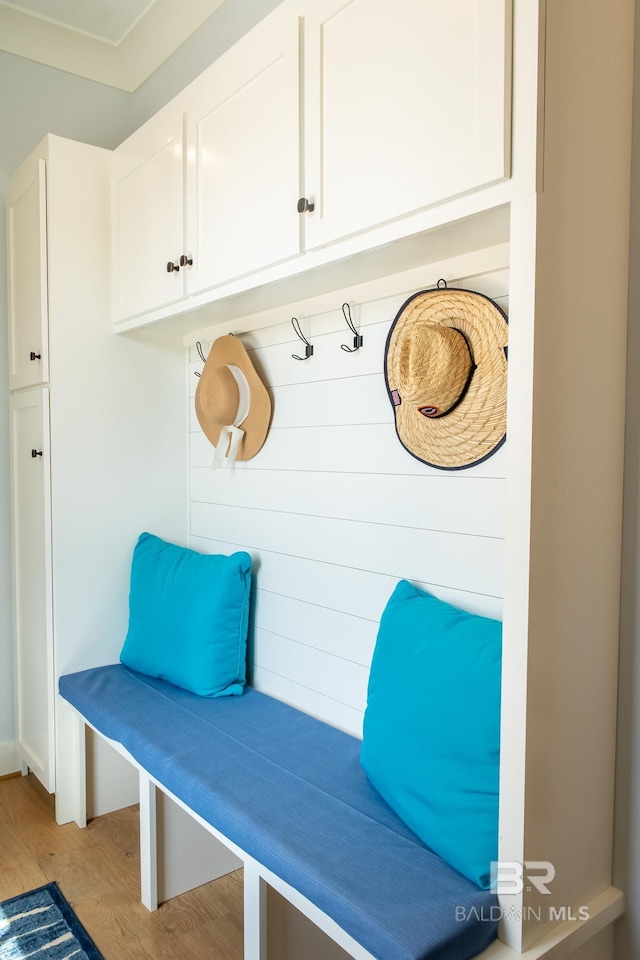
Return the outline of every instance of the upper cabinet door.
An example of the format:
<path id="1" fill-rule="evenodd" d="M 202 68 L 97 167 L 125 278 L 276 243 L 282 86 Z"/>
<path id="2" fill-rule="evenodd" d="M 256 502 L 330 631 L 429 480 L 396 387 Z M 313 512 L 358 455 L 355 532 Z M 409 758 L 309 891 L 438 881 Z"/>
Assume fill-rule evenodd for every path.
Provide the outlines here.
<path id="1" fill-rule="evenodd" d="M 193 294 L 300 254 L 300 217 L 296 207 L 300 197 L 299 64 L 299 18 L 275 11 L 217 61 L 189 89 L 187 119 L 188 260 L 188 292 Z"/>
<path id="2" fill-rule="evenodd" d="M 312 248 L 428 206 L 509 176 L 510 58 L 510 32 L 507 0 L 398 0 L 312 0 L 305 26 L 305 71 L 306 189 L 316 208 L 306 218 L 307 247 Z"/>
<path id="3" fill-rule="evenodd" d="M 114 154 L 113 199 L 113 265 L 114 319 L 116 323 L 181 300 L 184 295 L 184 269 L 180 267 L 180 257 L 184 255 L 184 172 L 183 113 L 172 104 L 157 114 L 119 147 Z"/>
<path id="4" fill-rule="evenodd" d="M 10 388 L 15 389 L 47 382 L 49 378 L 48 347 L 47 243 L 46 228 L 46 176 L 45 161 L 40 159 L 22 173 L 13 185 L 7 200 L 8 238 L 9 339 L 10 361 Z"/>

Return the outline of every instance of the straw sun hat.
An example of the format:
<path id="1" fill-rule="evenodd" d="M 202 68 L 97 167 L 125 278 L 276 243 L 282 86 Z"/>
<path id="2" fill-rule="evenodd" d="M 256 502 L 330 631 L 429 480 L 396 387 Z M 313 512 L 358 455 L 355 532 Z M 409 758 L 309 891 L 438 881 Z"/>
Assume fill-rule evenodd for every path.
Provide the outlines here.
<path id="1" fill-rule="evenodd" d="M 256 455 L 264 443 L 268 431 L 271 415 L 271 401 L 268 391 L 258 375 L 242 342 L 232 334 L 218 338 L 212 345 L 199 379 L 195 397 L 195 407 L 197 418 L 204 433 L 216 450 L 213 467 L 230 465 L 236 460 L 247 460 Z"/>
<path id="2" fill-rule="evenodd" d="M 506 437 L 507 324 L 505 315 L 494 302 L 481 293 L 439 286 L 416 294 L 403 304 L 390 329 L 385 352 L 385 375 L 390 399 L 394 409 L 396 430 L 401 443 L 415 458 L 438 468 L 454 470 L 472 466 L 487 458 L 501 446 Z"/>

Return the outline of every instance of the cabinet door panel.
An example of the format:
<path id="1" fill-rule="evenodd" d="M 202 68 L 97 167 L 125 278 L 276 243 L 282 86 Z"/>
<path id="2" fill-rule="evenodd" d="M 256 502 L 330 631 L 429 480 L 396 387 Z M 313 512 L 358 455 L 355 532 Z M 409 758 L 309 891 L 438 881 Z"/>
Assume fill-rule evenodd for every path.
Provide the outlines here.
<path id="1" fill-rule="evenodd" d="M 45 160 L 39 159 L 17 185 L 14 193 L 7 200 L 8 236 L 9 335 L 10 345 L 10 387 L 14 389 L 46 382 L 49 378 L 48 365 L 47 247 L 46 242 L 46 179 Z"/>
<path id="2" fill-rule="evenodd" d="M 167 262 L 177 263 L 184 250 L 183 121 L 181 112 L 169 109 L 161 112 L 146 124 L 115 151 L 113 191 L 114 241 L 113 249 L 115 321 L 124 320 L 180 300 L 184 294 L 184 270 L 167 272 Z"/>
<path id="3" fill-rule="evenodd" d="M 11 426 L 14 569 L 14 612 L 16 656 L 17 741 L 21 757 L 50 793 L 54 791 L 54 707 L 50 493 L 49 412 L 48 389 L 37 389 L 11 396 Z"/>
<path id="4" fill-rule="evenodd" d="M 479 187 L 508 175 L 506 156 L 509 110 L 506 0 L 396 0 L 392 5 L 375 0 L 316 0 L 306 23 L 306 154 L 307 188 L 317 208 L 306 220 L 308 245 L 313 247 Z"/>
<path id="5" fill-rule="evenodd" d="M 299 109 L 299 25 L 297 17 L 275 13 L 250 33 L 209 69 L 191 94 L 188 115 L 188 252 L 194 263 L 188 269 L 188 293 L 197 293 L 217 284 L 295 256 L 300 252 L 300 216 L 297 212 L 300 184 Z"/>

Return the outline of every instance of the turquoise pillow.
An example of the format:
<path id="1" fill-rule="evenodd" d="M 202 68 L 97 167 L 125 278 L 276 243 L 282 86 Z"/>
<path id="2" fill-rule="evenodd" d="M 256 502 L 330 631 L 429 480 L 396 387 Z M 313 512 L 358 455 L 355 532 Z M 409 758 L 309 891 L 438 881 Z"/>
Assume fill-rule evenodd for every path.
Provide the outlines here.
<path id="1" fill-rule="evenodd" d="M 120 657 L 122 663 L 138 672 L 162 679 L 199 695 L 213 697 L 242 693 L 246 680 L 246 653 L 252 560 L 247 552 L 237 552 L 230 556 L 207 555 L 169 543 L 149 533 L 142 533 L 133 552 L 130 584 L 128 632 Z"/>
<path id="2" fill-rule="evenodd" d="M 405 581 L 400 581 L 383 611 L 371 667 L 360 764 L 380 794 L 424 843 L 461 873 L 485 890 L 490 886 L 491 862 L 497 860 L 501 665 L 501 622 L 467 613 L 424 592 Z"/>

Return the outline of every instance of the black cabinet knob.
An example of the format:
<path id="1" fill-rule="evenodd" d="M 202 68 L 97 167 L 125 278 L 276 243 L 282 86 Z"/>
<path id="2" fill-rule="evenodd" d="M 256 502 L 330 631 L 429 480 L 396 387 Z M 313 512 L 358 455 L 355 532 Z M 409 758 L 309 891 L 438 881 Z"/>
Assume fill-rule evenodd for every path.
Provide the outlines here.
<path id="1" fill-rule="evenodd" d="M 184 254 L 180 256 L 180 258 L 179 263 L 181 267 L 188 266 L 186 265 L 191 266 L 193 263 L 193 259 L 188 257 Z"/>
<path id="2" fill-rule="evenodd" d="M 34 448 L 32 448 L 31 453 L 31 457 L 35 459 L 35 458 L 44 456 L 43 455 L 43 451 L 39 451 Z"/>
<path id="3" fill-rule="evenodd" d="M 30 360 L 32 361 L 41 359 L 41 354 L 31 351 L 30 354 Z"/>
<path id="4" fill-rule="evenodd" d="M 303 197 L 298 200 L 297 209 L 298 213 L 313 212 L 315 204 L 309 201 L 306 197 Z"/>
<path id="5" fill-rule="evenodd" d="M 175 272 L 179 272 L 180 268 L 179 264 L 176 264 L 170 261 L 168 261 L 166 266 L 167 272 L 170 273 Z"/>

